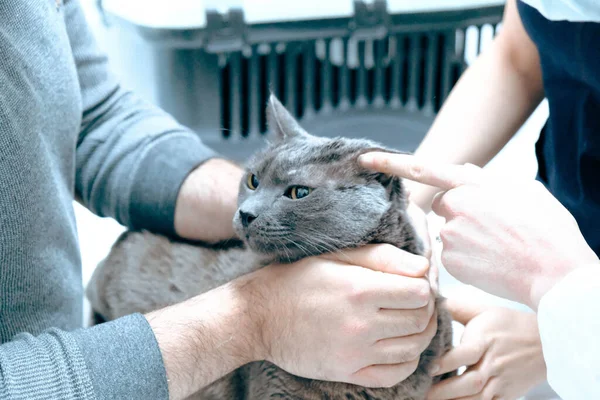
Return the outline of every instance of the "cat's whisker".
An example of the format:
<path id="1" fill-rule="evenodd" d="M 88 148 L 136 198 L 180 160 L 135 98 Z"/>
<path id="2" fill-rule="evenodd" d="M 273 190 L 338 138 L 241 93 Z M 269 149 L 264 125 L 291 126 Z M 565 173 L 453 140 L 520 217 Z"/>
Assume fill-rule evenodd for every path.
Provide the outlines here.
<path id="1" fill-rule="evenodd" d="M 337 246 L 340 247 L 345 247 L 346 243 L 340 239 L 331 237 L 317 230 L 310 228 L 307 230 L 313 235 L 327 241 L 327 242 Z"/>
<path id="2" fill-rule="evenodd" d="M 345 245 L 341 240 L 328 236 L 317 230 L 310 228 L 306 228 L 312 235 L 311 237 L 305 236 L 306 238 L 311 239 L 315 239 L 320 240 L 320 242 L 328 244 L 332 250 L 338 250 Z"/>
<path id="3" fill-rule="evenodd" d="M 303 246 L 299 243 L 293 240 L 294 239 L 289 239 L 291 243 L 297 247 L 299 249 L 308 257 L 312 256 L 312 254 Z"/>
<path id="4" fill-rule="evenodd" d="M 317 237 L 309 237 L 308 235 L 297 232 L 296 235 L 305 240 L 307 244 L 311 245 L 313 248 L 317 249 L 319 253 L 329 253 L 338 251 L 339 249 L 331 244 Z M 317 242 L 314 241 L 317 240 Z"/>
<path id="5" fill-rule="evenodd" d="M 311 241 L 309 237 L 299 234 L 301 235 L 296 235 L 303 239 L 306 241 L 304 243 L 309 246 L 310 246 L 316 250 L 317 254 L 323 253 L 323 249 L 327 250 L 324 252 L 328 252 L 328 249 L 323 246 L 318 245 L 318 243 L 315 243 Z"/>
<path id="6" fill-rule="evenodd" d="M 281 246 L 281 248 L 283 251 L 288 260 L 288 263 L 291 262 L 291 253 L 285 244 L 282 240 L 276 237 L 275 237 L 271 239 L 275 239 Z M 275 242 L 274 245 L 277 251 L 279 248 Z"/>
<path id="7" fill-rule="evenodd" d="M 291 263 L 291 253 L 285 244 L 282 240 L 278 240 L 279 244 L 280 242 L 282 246 L 282 248 L 288 260 L 288 263 Z"/>

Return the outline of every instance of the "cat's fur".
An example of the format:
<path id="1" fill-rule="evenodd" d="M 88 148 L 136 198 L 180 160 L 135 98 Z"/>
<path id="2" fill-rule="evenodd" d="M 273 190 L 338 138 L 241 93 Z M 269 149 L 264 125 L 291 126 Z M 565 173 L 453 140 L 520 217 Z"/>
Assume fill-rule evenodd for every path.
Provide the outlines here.
<path id="1" fill-rule="evenodd" d="M 274 261 L 286 263 L 295 261 L 307 256 L 373 243 L 389 243 L 415 254 L 422 254 L 423 247 L 406 214 L 406 198 L 401 179 L 365 170 L 358 165 L 357 156 L 371 150 L 386 150 L 369 140 L 331 139 L 314 137 L 305 132 L 275 97 L 271 96 L 267 112 L 269 126 L 276 139 L 266 149 L 253 157 L 247 168 L 259 178 L 258 190 L 248 189 L 246 176 L 240 183 L 239 208 L 258 217 L 244 228 L 238 211 L 234 219 L 234 226 L 243 244 L 226 248 L 213 248 L 180 242 L 146 232 L 126 232 L 113 247 L 109 255 L 97 268 L 87 291 L 94 310 L 108 320 L 135 312 L 148 312 L 186 299 L 214 288 Z M 438 331 L 428 348 L 421 356 L 418 368 L 409 378 L 392 388 L 370 389 L 347 384 L 316 381 L 296 377 L 267 362 L 250 363 L 195 394 L 194 399 L 245 399 L 258 400 L 270 398 L 301 399 L 372 399 L 423 400 L 433 381 L 426 372 L 430 362 L 447 351 L 451 345 L 451 318 L 437 299 Z M 290 185 L 302 185 L 314 188 L 313 192 L 303 199 L 293 200 L 282 195 Z"/>

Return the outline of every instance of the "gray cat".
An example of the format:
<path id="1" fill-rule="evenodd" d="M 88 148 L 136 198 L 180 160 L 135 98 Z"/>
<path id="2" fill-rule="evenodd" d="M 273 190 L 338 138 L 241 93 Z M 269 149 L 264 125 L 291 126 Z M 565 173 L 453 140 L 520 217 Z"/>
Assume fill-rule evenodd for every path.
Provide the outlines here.
<path id="1" fill-rule="evenodd" d="M 291 263 L 305 257 L 373 243 L 389 243 L 415 254 L 422 254 L 423 246 L 409 222 L 406 212 L 406 198 L 401 179 L 362 169 L 357 162 L 357 156 L 371 150 L 390 151 L 368 140 L 334 139 L 314 137 L 305 132 L 277 99 L 271 95 L 267 109 L 269 127 L 275 137 L 274 142 L 251 159 L 247 167 L 248 172 L 240 184 L 239 207 L 233 221 L 236 232 L 243 241 L 240 245 L 213 247 L 180 242 L 146 232 L 126 232 L 117 241 L 106 259 L 98 266 L 87 289 L 87 294 L 96 313 L 108 320 L 136 312 L 145 313 L 193 297 L 273 262 Z M 300 399 L 345 399 L 424 400 L 433 380 L 426 372 L 431 361 L 450 349 L 452 333 L 451 318 L 437 299 L 438 332 L 421 358 L 417 370 L 403 382 L 392 388 L 371 389 L 342 383 L 323 382 L 296 377 L 267 362 L 255 362 L 242 367 L 200 391 L 191 398 L 204 400 L 239 399 L 257 400 L 269 398 Z"/>

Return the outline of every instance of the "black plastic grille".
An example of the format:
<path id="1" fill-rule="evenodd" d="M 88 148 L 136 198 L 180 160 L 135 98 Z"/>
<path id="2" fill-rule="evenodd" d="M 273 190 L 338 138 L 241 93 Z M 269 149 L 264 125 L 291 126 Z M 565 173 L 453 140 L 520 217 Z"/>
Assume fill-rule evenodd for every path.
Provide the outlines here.
<path id="1" fill-rule="evenodd" d="M 357 40 L 346 37 L 281 43 L 277 42 L 252 45 L 241 51 L 220 54 L 220 111 L 223 136 L 227 138 L 240 135 L 244 137 L 258 135 L 266 131 L 264 108 L 270 91 L 274 92 L 298 118 L 309 119 L 318 116 L 364 109 L 400 109 L 432 116 L 438 111 L 465 68 L 467 56 L 465 42 L 468 28 L 470 34 L 475 33 L 474 43 L 475 53 L 480 53 L 485 32 L 493 36 L 498 29 L 498 25 L 486 25 L 448 31 L 394 34 L 375 40 Z"/>

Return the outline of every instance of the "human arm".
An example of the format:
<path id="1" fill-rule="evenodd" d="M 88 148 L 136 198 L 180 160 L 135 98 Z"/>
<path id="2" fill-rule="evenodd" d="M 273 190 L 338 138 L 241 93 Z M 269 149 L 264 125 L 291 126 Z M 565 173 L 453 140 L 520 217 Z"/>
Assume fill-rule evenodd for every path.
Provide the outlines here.
<path id="1" fill-rule="evenodd" d="M 538 181 L 503 181 L 474 166 L 439 165 L 420 162 L 413 157 L 382 154 L 373 155 L 362 160 L 365 166 L 446 189 L 434 202 L 433 211 L 445 217 L 447 222 L 441 232 L 443 244 L 442 261 L 447 270 L 458 279 L 494 294 L 524 303 L 538 311 L 538 323 L 549 384 L 563 399 L 597 398 L 600 394 L 600 386 L 594 367 L 600 351 L 597 341 L 600 287 L 600 260 L 584 240 L 573 217 Z"/>
<path id="2" fill-rule="evenodd" d="M 427 347 L 437 328 L 434 303 L 426 276 L 428 269 L 427 260 L 387 245 L 374 245 L 337 254 L 305 259 L 292 265 L 272 265 L 182 303 L 143 316 L 136 314 L 72 333 L 53 330 L 37 337 L 22 335 L 0 346 L 0 394 L 2 398 L 55 399 L 125 398 L 130 399 L 183 399 L 241 365 L 254 360 L 267 360 L 294 374 L 316 379 L 350 382 L 367 386 L 390 386 L 406 378 L 416 369 L 421 352 Z"/>
<path id="3" fill-rule="evenodd" d="M 600 269 L 597 264 L 579 268 L 569 274 L 545 294 L 539 304 L 537 315 L 530 313 L 502 308 L 486 308 L 474 306 L 471 299 L 449 299 L 448 304 L 455 320 L 466 325 L 461 344 L 442 358 L 435 376 L 463 366 L 468 367 L 462 375 L 442 382 L 433 387 L 429 395 L 428 400 L 456 399 L 471 396 L 475 399 L 492 399 L 515 400 L 520 398 L 545 379 L 563 400 L 593 399 L 600 397 L 600 386 L 594 366 L 600 354 L 600 347 L 597 343 L 597 333 L 600 328 L 597 316 L 600 312 Z"/>
<path id="4" fill-rule="evenodd" d="M 388 386 L 403 380 L 415 370 L 420 355 L 436 332 L 436 318 L 432 316 L 434 304 L 426 278 L 428 263 L 423 257 L 415 256 L 388 245 L 377 245 L 326 256 L 305 259 L 294 264 L 269 266 L 192 300 L 148 315 L 163 353 L 171 396 L 175 398 L 185 397 L 245 363 L 258 360 L 267 360 L 296 375 L 314 379 L 340 381 L 369 386 Z M 186 344 L 180 342 L 183 337 L 193 338 Z M 175 315 L 182 323 L 172 323 Z"/>
<path id="5" fill-rule="evenodd" d="M 63 11 L 80 86 L 82 110 L 81 130 L 77 142 L 75 192 L 81 202 L 98 215 L 114 217 L 125 226 L 211 242 L 235 237 L 231 222 L 234 213 L 239 181 L 243 171 L 233 164 L 222 159 L 203 144 L 195 133 L 179 124 L 169 115 L 122 87 L 110 70 L 106 56 L 98 47 L 86 23 L 82 9 L 78 1 L 65 1 Z"/>
<path id="6" fill-rule="evenodd" d="M 536 317 L 534 313 L 518 311 L 506 308 L 477 305 L 469 298 L 462 298 L 458 296 L 449 298 L 446 303 L 454 319 L 465 326 L 460 344 L 445 355 L 434 365 L 438 370 L 431 369 L 431 375 L 439 375 L 456 370 L 461 367 L 467 367 L 464 373 L 436 384 L 428 394 L 428 400 L 453 400 L 467 398 L 487 399 L 500 398 L 504 400 L 517 400 L 546 379 L 546 370 Z"/>
<path id="7" fill-rule="evenodd" d="M 539 104 L 544 97 L 537 49 L 528 36 L 520 20 L 515 0 L 509 0 L 506 4 L 502 28 L 493 42 L 472 64 L 461 77 L 444 103 L 427 135 L 415 153 L 420 159 L 444 163 L 457 164 L 470 163 L 482 166 L 491 160 L 513 136 Z M 425 210 L 429 210 L 433 197 L 439 189 L 416 182 L 406 182 L 411 194 L 411 200 Z"/>

